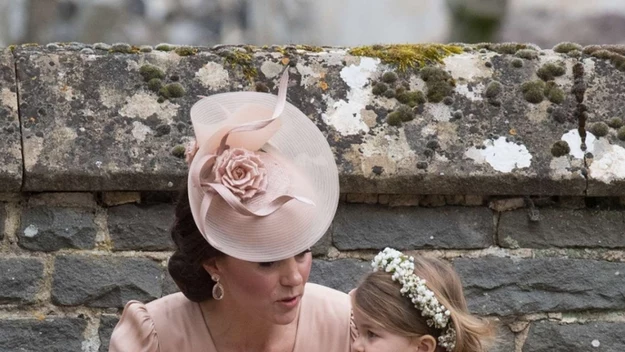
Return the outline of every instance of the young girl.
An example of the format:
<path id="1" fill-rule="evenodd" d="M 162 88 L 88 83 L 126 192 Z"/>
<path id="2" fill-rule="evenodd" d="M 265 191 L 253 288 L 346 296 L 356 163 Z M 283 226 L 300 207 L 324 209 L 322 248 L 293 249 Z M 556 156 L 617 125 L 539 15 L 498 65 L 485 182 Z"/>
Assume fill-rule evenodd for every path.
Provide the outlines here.
<path id="1" fill-rule="evenodd" d="M 486 321 L 471 315 L 468 311 L 459 277 L 451 267 L 440 260 L 423 257 L 413 258 L 391 248 L 387 248 L 375 257 L 372 263 L 374 271 L 366 276 L 359 286 L 351 293 L 354 319 L 359 335 L 353 345 L 352 350 L 358 352 L 477 352 L 486 351 L 487 344 L 493 337 L 493 326 Z"/>

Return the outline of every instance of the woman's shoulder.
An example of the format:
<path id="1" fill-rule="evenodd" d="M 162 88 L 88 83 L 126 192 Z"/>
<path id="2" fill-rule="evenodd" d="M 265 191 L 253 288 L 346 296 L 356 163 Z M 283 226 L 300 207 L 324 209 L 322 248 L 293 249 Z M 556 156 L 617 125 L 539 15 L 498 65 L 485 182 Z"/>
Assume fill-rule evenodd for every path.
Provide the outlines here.
<path id="1" fill-rule="evenodd" d="M 351 315 L 351 301 L 349 295 L 343 292 L 324 286 L 312 283 L 307 283 L 302 303 L 308 313 L 315 317 L 319 317 L 325 322 L 335 321 L 342 324 L 348 323 Z"/>
<path id="2" fill-rule="evenodd" d="M 304 331 L 308 332 L 306 337 L 301 337 L 300 346 L 305 346 L 309 342 L 313 342 L 327 351 L 349 351 L 354 334 L 354 328 L 352 323 L 351 302 L 349 295 L 343 292 L 317 284 L 307 283 L 302 302 L 302 308 L 300 320 L 300 327 Z"/>
<path id="3" fill-rule="evenodd" d="M 109 352 L 116 352 L 126 351 L 153 352 L 163 350 L 163 346 L 169 345 L 170 341 L 179 339 L 180 334 L 186 335 L 188 331 L 181 331 L 181 328 L 188 328 L 189 323 L 197 325 L 197 320 L 202 318 L 198 304 L 188 300 L 182 293 L 175 293 L 150 302 L 146 304 L 138 301 L 130 301 L 126 304 L 120 320 L 112 333 Z"/>

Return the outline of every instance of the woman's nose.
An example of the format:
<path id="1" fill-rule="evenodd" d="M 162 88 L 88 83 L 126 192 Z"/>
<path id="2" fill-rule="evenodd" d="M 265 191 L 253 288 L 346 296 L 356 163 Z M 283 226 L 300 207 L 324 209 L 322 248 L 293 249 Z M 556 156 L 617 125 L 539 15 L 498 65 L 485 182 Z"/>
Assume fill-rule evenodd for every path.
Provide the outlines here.
<path id="1" fill-rule="evenodd" d="M 293 258 L 288 258 L 290 259 L 285 260 L 283 266 L 283 271 L 281 277 L 281 281 L 282 285 L 287 286 L 298 286 L 303 284 L 303 278 L 300 272 L 300 269 L 297 261 Z"/>

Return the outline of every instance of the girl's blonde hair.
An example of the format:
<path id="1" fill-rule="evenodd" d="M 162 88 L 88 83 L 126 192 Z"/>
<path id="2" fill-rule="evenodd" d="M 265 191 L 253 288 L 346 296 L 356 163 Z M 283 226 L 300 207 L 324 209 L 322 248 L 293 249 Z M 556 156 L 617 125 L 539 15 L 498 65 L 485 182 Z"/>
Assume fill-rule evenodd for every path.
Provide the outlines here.
<path id="1" fill-rule="evenodd" d="M 468 310 L 461 282 L 457 274 L 450 265 L 438 259 L 420 256 L 414 258 L 415 274 L 426 281 L 429 289 L 434 292 L 435 296 L 451 313 L 451 320 L 456 331 L 456 343 L 453 352 L 484 352 L 494 337 L 494 325 L 485 320 L 470 314 Z M 415 337 L 430 335 L 436 338 L 441 334 L 441 330 L 427 325 L 426 320 L 418 309 L 414 307 L 409 298 L 402 296 L 400 292 L 401 285 L 393 281 L 390 274 L 383 271 L 376 271 L 367 275 L 360 284 L 354 294 L 354 308 L 384 329 L 402 336 Z"/>

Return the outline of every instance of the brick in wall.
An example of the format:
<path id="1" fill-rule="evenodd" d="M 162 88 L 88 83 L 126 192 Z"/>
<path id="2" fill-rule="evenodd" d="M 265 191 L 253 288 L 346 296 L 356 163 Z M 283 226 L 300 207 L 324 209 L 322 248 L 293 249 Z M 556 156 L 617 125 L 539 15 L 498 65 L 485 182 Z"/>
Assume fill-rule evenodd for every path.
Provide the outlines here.
<path id="1" fill-rule="evenodd" d="M 108 209 L 108 229 L 114 250 L 145 250 L 149 251 L 166 250 L 172 250 L 174 246 L 171 239 L 170 230 L 174 220 L 174 206 L 169 204 L 159 204 L 146 206 L 140 205 L 125 205 L 113 207 Z"/>
<path id="2" fill-rule="evenodd" d="M 475 259 L 462 258 L 454 260 L 454 267 L 462 279 L 470 309 L 477 314 L 506 316 L 544 312 L 590 310 L 625 309 L 625 263 L 605 262 L 600 261 L 556 258 L 522 259 L 490 257 Z"/>
<path id="3" fill-rule="evenodd" d="M 87 324 L 85 320 L 77 318 L 46 318 L 45 320 L 31 319 L 0 319 L 0 351 L 26 351 L 33 352 L 38 351 L 55 352 L 82 351 L 83 333 Z"/>
<path id="4" fill-rule="evenodd" d="M 18 233 L 19 245 L 24 248 L 36 251 L 54 251 L 65 248 L 84 249 L 91 249 L 95 247 L 96 227 L 94 220 L 94 212 L 90 210 L 75 208 L 66 208 L 42 206 L 40 207 L 28 208 L 23 211 L 21 219 L 21 227 Z"/>
<path id="5" fill-rule="evenodd" d="M 588 209 L 576 210 L 571 210 L 552 208 L 540 209 L 541 220 L 534 222 L 529 220 L 526 210 L 521 210 L 501 213 L 498 231 L 499 244 L 503 247 L 541 248 L 568 247 L 625 248 L 625 211 L 611 210 L 592 210 Z"/>
<path id="6" fill-rule="evenodd" d="M 621 352 L 625 351 L 625 323 L 603 322 L 591 322 L 583 324 L 561 324 L 557 322 L 545 321 L 540 321 L 532 324 L 526 341 L 522 350 L 524 352 L 557 352 L 590 351 L 613 352 Z"/>
<path id="7" fill-rule="evenodd" d="M 55 259 L 52 290 L 52 302 L 57 305 L 68 306 L 86 305 L 92 307 L 114 307 L 121 308 L 130 300 L 137 300 L 145 302 L 161 297 L 162 292 L 161 283 L 162 268 L 154 261 L 147 259 L 116 257 L 96 257 L 72 255 L 59 256 Z"/>
<path id="8" fill-rule="evenodd" d="M 450 207 L 430 208 L 408 207 L 389 207 L 355 204 L 342 204 L 339 208 L 334 223 L 333 240 L 336 247 L 341 250 L 372 249 L 379 249 L 390 246 L 400 249 L 427 248 L 456 249 L 485 248 L 493 244 L 494 228 L 492 212 L 486 208 L 478 207 Z"/>
<path id="9" fill-rule="evenodd" d="M 43 276 L 43 264 L 39 259 L 31 258 L 11 258 L 9 259 L 0 259 L 0 304 L 23 304 L 34 303 L 36 294 L 42 284 Z"/>
<path id="10" fill-rule="evenodd" d="M 330 261 L 318 259 L 313 261 L 309 282 L 317 283 L 323 285 L 345 292 L 355 288 L 358 282 L 365 274 L 369 272 L 371 268 L 368 261 L 364 261 L 355 259 L 339 259 Z"/>

